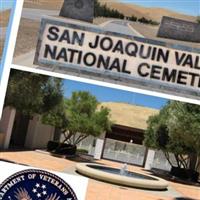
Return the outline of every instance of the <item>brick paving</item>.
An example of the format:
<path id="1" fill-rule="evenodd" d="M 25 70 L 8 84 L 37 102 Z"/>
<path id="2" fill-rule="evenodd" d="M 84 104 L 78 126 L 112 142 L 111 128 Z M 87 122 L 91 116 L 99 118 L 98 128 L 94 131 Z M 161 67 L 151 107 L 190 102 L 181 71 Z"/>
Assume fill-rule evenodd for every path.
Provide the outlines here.
<path id="1" fill-rule="evenodd" d="M 162 192 L 151 192 L 138 189 L 123 187 L 107 183 L 101 182 L 91 179 L 90 178 L 87 191 L 86 200 L 131 200 L 135 199 L 140 200 L 174 200 L 176 199 L 169 195 L 162 195 Z M 59 158 L 44 154 L 32 151 L 24 151 L 20 152 L 0 152 L 0 159 L 4 159 L 23 164 L 29 165 L 35 167 L 46 169 L 63 172 L 67 169 L 74 169 L 76 162 L 67 159 Z M 195 200 L 200 200 L 200 187 L 170 182 L 169 184 L 172 189 L 182 195 L 180 196 L 186 198 L 191 198 Z M 120 167 L 122 164 L 105 160 L 101 160 L 97 163 L 108 165 L 114 167 Z M 147 174 L 141 167 L 130 166 L 127 168 L 131 171 L 135 171 Z"/>

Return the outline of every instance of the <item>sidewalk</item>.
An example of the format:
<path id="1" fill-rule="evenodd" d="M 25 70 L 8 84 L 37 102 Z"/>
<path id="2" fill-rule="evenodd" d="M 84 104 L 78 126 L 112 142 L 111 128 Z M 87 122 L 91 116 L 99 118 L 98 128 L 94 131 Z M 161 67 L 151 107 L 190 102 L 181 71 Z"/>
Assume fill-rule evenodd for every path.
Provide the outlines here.
<path id="1" fill-rule="evenodd" d="M 87 200 L 129 200 L 137 199 L 135 200 L 175 200 L 175 197 L 184 197 L 191 198 L 196 200 L 200 200 L 200 188 L 195 186 L 183 185 L 184 184 L 174 183 L 170 182 L 169 190 L 166 192 L 160 191 L 150 191 L 119 186 L 111 184 L 90 179 L 89 182 L 87 194 Z M 75 168 L 76 162 L 65 159 L 59 158 L 44 154 L 33 151 L 23 151 L 19 152 L 0 152 L 0 159 L 10 160 L 11 161 L 35 167 L 57 171 L 62 172 L 66 172 L 66 171 L 70 173 L 75 174 Z M 105 160 L 101 160 L 97 163 L 108 165 L 114 167 L 120 167 L 122 164 Z M 129 171 L 137 171 L 143 173 L 148 173 L 141 169 L 143 168 L 133 166 L 129 166 Z"/>

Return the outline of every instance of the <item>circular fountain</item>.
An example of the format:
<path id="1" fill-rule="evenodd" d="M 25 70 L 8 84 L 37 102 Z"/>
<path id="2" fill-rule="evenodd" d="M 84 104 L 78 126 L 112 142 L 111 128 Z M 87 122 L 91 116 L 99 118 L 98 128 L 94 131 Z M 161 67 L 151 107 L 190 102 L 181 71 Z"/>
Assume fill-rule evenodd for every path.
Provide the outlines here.
<path id="1" fill-rule="evenodd" d="M 168 185 L 168 182 L 160 178 L 154 176 L 141 174 L 141 173 L 132 172 L 127 170 L 127 166 L 126 164 L 120 169 L 108 167 L 103 165 L 87 163 L 79 163 L 76 165 L 76 169 L 79 173 L 89 177 L 108 182 L 112 183 L 126 186 L 139 188 L 146 189 L 159 190 L 163 190 L 167 189 Z"/>

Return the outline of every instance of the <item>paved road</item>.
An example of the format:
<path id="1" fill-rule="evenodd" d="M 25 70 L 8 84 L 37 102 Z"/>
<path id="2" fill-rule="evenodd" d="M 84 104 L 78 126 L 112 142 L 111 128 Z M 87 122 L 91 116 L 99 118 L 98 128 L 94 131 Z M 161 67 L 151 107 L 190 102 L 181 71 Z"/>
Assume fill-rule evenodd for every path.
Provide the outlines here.
<path id="1" fill-rule="evenodd" d="M 101 25 L 103 29 L 107 30 L 108 31 L 112 31 L 120 33 L 129 35 L 133 35 L 142 37 L 142 35 L 137 32 L 137 31 L 130 27 L 129 23 L 127 21 L 119 20 L 112 20 L 112 21 L 104 23 Z M 33 20 L 40 21 L 42 17 L 46 15 L 49 16 L 58 16 L 59 14 L 59 10 L 50 10 L 38 9 L 24 8 L 22 12 L 22 18 L 24 18 Z"/>
<path id="2" fill-rule="evenodd" d="M 46 15 L 53 16 L 59 15 L 59 11 L 57 10 L 48 10 L 36 9 L 24 8 L 22 11 L 22 18 L 23 18 L 39 21 L 41 20 L 42 16 Z M 5 39 L 6 35 L 6 32 L 7 28 L 5 27 L 0 27 L 0 39 Z"/>
<path id="3" fill-rule="evenodd" d="M 22 18 L 24 18 L 33 20 L 40 21 L 42 17 L 42 16 L 46 15 L 53 16 L 59 15 L 59 11 L 57 10 L 48 10 L 36 9 L 24 8 L 22 12 Z"/>
<path id="4" fill-rule="evenodd" d="M 125 34 L 134 36 L 138 36 L 143 37 L 142 35 L 135 30 L 129 26 L 128 22 L 126 22 L 118 20 L 114 20 L 107 22 L 100 25 L 103 29 L 108 31 L 117 32 Z M 36 68 L 39 66 L 33 65 L 33 62 L 35 54 L 35 50 L 33 50 L 23 55 L 19 56 L 15 58 L 14 59 L 14 64 L 16 64 L 24 66 L 32 67 Z M 32 15 L 28 17 L 34 17 L 34 15 Z M 41 15 L 42 16 L 37 16 L 39 17 L 43 16 Z"/>
<path id="5" fill-rule="evenodd" d="M 122 20 L 114 20 L 101 24 L 102 28 L 108 31 L 111 31 L 120 33 L 128 35 L 131 35 L 143 37 L 141 34 L 140 34 L 129 25 L 129 22 Z M 22 18 L 30 19 L 34 20 L 39 21 L 41 20 L 42 16 L 46 15 L 53 16 L 58 16 L 59 14 L 59 10 L 50 10 L 38 9 L 24 8 L 22 12 Z"/>
<path id="6" fill-rule="evenodd" d="M 134 36 L 139 36 L 143 37 L 143 36 L 130 26 L 129 22 L 120 20 L 113 20 L 108 23 L 104 23 L 104 24 L 100 26 L 104 27 L 102 28 L 108 31 L 117 32 L 123 34 Z"/>

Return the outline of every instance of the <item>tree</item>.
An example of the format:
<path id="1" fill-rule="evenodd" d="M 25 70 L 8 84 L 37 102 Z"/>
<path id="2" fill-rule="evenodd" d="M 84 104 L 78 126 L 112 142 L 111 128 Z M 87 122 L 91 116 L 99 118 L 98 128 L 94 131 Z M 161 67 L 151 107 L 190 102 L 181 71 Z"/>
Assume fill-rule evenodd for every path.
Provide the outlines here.
<path id="1" fill-rule="evenodd" d="M 108 17 L 115 18 L 124 19 L 124 14 L 118 11 L 117 9 L 113 9 L 109 8 L 106 4 L 102 4 L 97 0 L 95 0 L 95 11 L 94 13 L 95 17 Z"/>
<path id="2" fill-rule="evenodd" d="M 67 109 L 64 97 L 61 102 L 55 107 L 42 115 L 42 121 L 45 125 L 46 124 L 53 126 L 58 129 L 61 133 L 65 133 L 67 131 L 68 119 L 67 113 Z"/>
<path id="3" fill-rule="evenodd" d="M 135 21 L 133 22 L 137 21 L 137 17 L 136 17 L 133 15 L 130 17 L 129 18 L 130 21 Z"/>
<path id="4" fill-rule="evenodd" d="M 62 84 L 62 80 L 57 78 L 46 76 L 39 74 L 24 72 L 25 71 L 12 70 L 10 76 L 8 87 L 5 100 L 5 106 L 12 106 L 18 111 L 26 115 L 30 116 L 34 114 L 41 114 L 46 113 L 53 109 L 62 102 L 63 97 Z"/>
<path id="5" fill-rule="evenodd" d="M 197 16 L 197 23 L 200 23 L 200 16 Z"/>
<path id="6" fill-rule="evenodd" d="M 109 115 L 110 111 L 106 108 L 102 107 L 98 108 L 99 103 L 97 101 L 95 96 L 93 96 L 88 92 L 83 91 L 79 91 L 77 92 L 73 92 L 72 96 L 71 98 L 66 100 L 66 111 L 68 118 L 68 122 L 65 127 L 63 134 L 64 134 L 65 138 L 63 142 L 69 144 L 76 145 L 84 139 L 91 135 L 95 137 L 96 137 L 105 132 L 105 131 L 109 131 L 111 128 L 111 122 L 109 119 Z"/>
<path id="7" fill-rule="evenodd" d="M 170 152 L 174 154 L 178 167 L 181 168 L 193 170 L 197 170 L 200 164 L 200 106 L 181 102 L 171 101 L 162 109 L 158 115 L 153 116 L 149 118 L 147 131 L 145 133 L 145 138 L 144 143 L 149 147 L 159 149 L 163 151 L 170 164 L 173 166 L 173 164 L 170 159 L 169 154 Z"/>
<path id="8" fill-rule="evenodd" d="M 155 25 L 159 25 L 159 23 L 150 19 L 151 20 L 144 18 L 146 17 L 143 17 L 137 20 L 141 23 Z"/>
<path id="9" fill-rule="evenodd" d="M 198 157 L 200 157 L 200 107 L 197 105 L 185 103 L 175 102 L 173 102 L 170 107 L 171 119 L 167 121 L 169 121 L 169 129 L 174 140 L 179 141 L 180 144 L 179 153 L 178 157 L 176 159 L 180 161 L 179 163 L 179 167 L 187 168 L 193 170 L 197 170 L 200 164 L 200 161 Z M 176 143 L 171 146 L 175 149 L 177 149 L 176 144 Z"/>

